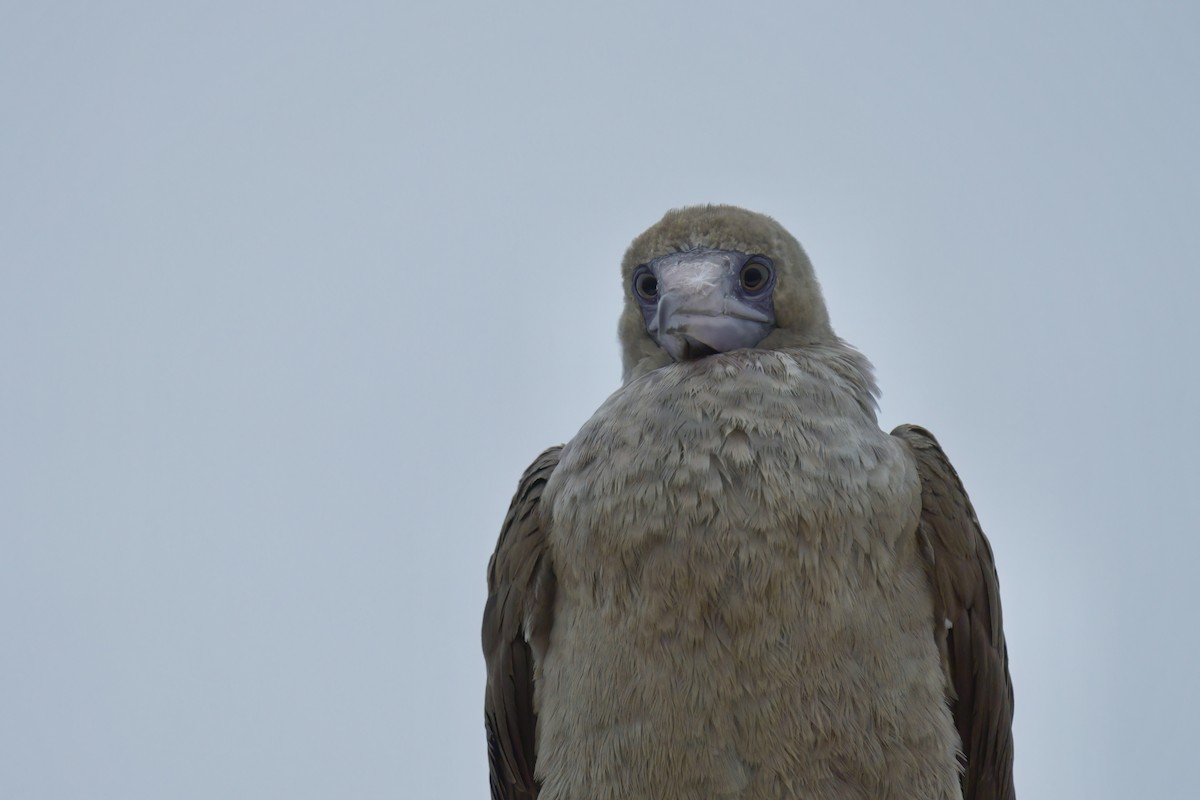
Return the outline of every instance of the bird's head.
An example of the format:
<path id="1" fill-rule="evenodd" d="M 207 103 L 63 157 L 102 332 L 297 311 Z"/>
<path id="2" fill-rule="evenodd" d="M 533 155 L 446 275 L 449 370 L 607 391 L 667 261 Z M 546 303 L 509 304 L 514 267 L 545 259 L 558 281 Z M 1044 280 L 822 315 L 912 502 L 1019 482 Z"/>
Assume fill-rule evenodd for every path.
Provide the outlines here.
<path id="1" fill-rule="evenodd" d="M 772 218 L 732 206 L 708 205 L 674 209 L 634 240 L 625 254 L 622 270 L 626 301 L 619 325 L 625 382 L 670 363 L 693 360 L 744 348 L 777 349 L 834 340 L 825 305 L 809 259 L 796 239 Z"/>

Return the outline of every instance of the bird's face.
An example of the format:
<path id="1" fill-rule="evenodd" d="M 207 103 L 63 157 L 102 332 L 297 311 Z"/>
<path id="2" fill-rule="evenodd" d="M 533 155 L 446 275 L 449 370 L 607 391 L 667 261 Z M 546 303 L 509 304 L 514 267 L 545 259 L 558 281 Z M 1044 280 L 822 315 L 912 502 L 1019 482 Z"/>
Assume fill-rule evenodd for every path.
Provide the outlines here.
<path id="1" fill-rule="evenodd" d="M 769 350 L 804 346 L 835 340 L 811 264 L 798 242 L 772 218 L 729 205 L 692 206 L 672 211 L 632 241 L 621 264 L 626 300 L 618 327 L 623 353 L 623 380 L 627 382 L 671 364 L 703 369 L 709 356 L 751 348 Z"/>
<path id="2" fill-rule="evenodd" d="M 776 276 L 772 260 L 766 255 L 708 248 L 697 248 L 658 257 L 634 269 L 630 291 L 639 305 L 649 336 L 677 362 L 754 346 L 764 339 L 775 326 L 774 295 Z"/>

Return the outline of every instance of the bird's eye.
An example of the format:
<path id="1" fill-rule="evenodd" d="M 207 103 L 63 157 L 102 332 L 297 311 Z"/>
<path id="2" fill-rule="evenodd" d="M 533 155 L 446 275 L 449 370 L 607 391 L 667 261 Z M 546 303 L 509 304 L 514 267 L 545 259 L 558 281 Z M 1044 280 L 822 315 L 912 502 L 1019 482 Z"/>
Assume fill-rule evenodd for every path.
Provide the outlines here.
<path id="1" fill-rule="evenodd" d="M 641 299 L 648 301 L 653 301 L 657 299 L 658 293 L 658 281 L 654 274 L 647 269 L 636 274 L 634 278 L 634 287 L 637 294 Z"/>
<path id="2" fill-rule="evenodd" d="M 759 292 L 766 288 L 771 278 L 771 266 L 761 261 L 756 260 L 747 262 L 742 268 L 739 277 L 742 289 L 751 293 Z"/>

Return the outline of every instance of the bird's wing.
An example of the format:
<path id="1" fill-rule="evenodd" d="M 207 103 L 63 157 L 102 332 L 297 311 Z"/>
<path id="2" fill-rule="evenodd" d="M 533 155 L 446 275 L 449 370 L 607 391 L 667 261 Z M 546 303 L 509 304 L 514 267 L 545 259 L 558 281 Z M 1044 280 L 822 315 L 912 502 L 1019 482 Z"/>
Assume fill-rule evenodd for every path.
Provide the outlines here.
<path id="1" fill-rule="evenodd" d="M 1012 774 L 1013 756 L 1012 724 L 1013 696 L 1002 619 L 998 580 L 992 550 L 957 474 L 931 432 L 917 426 L 903 425 L 891 432 L 908 446 L 915 458 L 922 485 L 921 533 L 928 548 L 930 574 L 935 591 L 935 629 L 942 647 L 948 684 L 947 696 L 962 743 L 964 766 L 962 782 L 964 800 L 1012 800 L 1015 796 Z"/>
<path id="2" fill-rule="evenodd" d="M 485 708 L 492 800 L 535 800 L 540 789 L 534 775 L 536 761 L 533 647 L 544 642 L 550 628 L 555 581 L 546 547 L 547 521 L 539 506 L 544 486 L 558 463 L 561 447 L 552 447 L 540 455 L 523 475 L 506 517 L 488 569 L 489 593 L 483 616 L 482 639 L 487 668 Z"/>

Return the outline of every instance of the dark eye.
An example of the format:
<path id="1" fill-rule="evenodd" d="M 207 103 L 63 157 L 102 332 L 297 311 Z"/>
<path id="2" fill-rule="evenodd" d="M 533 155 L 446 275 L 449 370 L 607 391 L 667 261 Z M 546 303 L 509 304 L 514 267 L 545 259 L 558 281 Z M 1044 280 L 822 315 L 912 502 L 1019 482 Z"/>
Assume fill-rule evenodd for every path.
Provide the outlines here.
<path id="1" fill-rule="evenodd" d="M 756 260 L 748 261 L 742 268 L 739 277 L 741 286 L 746 292 L 755 293 L 761 291 L 766 288 L 771 279 L 771 268 L 769 264 Z"/>
<path id="2" fill-rule="evenodd" d="M 640 298 L 647 301 L 653 301 L 657 299 L 658 293 L 658 281 L 654 274 L 647 269 L 644 269 L 635 274 L 633 282 L 635 291 Z"/>

